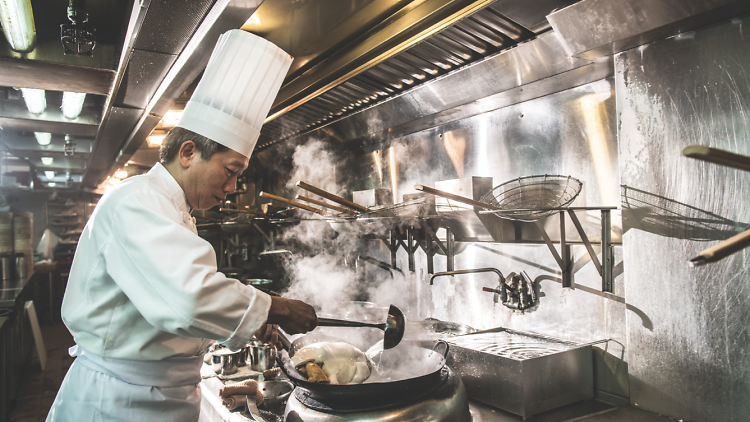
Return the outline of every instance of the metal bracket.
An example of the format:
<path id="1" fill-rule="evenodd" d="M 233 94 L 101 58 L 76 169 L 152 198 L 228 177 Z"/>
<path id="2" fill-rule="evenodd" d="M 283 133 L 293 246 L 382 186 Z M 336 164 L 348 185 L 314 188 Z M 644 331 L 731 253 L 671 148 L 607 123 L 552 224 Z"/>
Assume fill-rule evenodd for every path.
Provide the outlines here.
<path id="1" fill-rule="evenodd" d="M 407 242 L 404 247 L 407 252 L 408 256 L 408 267 L 410 272 L 415 272 L 415 261 L 414 254 L 419 247 L 419 245 L 414 236 L 414 231 L 415 231 L 413 227 L 409 227 L 407 230 Z"/>
<path id="2" fill-rule="evenodd" d="M 404 248 L 408 255 L 408 261 L 409 271 L 416 272 L 415 258 L 414 253 L 421 247 L 427 255 L 428 274 L 434 274 L 434 255 L 440 249 L 446 256 L 447 260 L 446 271 L 454 271 L 454 266 L 455 248 L 454 237 L 450 229 L 446 227 L 446 234 L 447 238 L 445 243 L 439 240 L 433 229 L 427 225 L 423 225 L 424 233 L 423 241 L 418 240 L 418 231 L 413 226 L 407 229 L 406 243 L 398 237 L 395 230 L 391 230 L 388 237 L 379 237 L 390 251 L 391 259 L 391 269 L 397 269 L 397 252 L 400 247 Z"/>
<path id="3" fill-rule="evenodd" d="M 612 274 L 613 264 L 613 248 L 611 242 L 611 209 L 601 209 L 602 235 L 602 257 L 601 264 L 594 249 L 573 209 L 566 209 L 597 270 L 602 278 L 602 292 L 613 292 Z M 561 253 L 558 253 L 552 241 L 543 226 L 539 221 L 534 221 L 544 240 L 561 269 L 562 273 L 562 283 L 563 287 L 572 287 L 572 255 L 570 252 L 570 245 L 568 245 L 565 236 L 565 211 L 560 211 L 560 229 L 561 237 L 560 241 Z"/>
<path id="4" fill-rule="evenodd" d="M 426 234 L 425 239 L 426 243 L 430 244 L 429 248 L 432 253 L 428 253 L 428 274 L 434 274 L 434 266 L 432 260 L 434 254 L 431 241 L 434 241 L 437 246 L 446 256 L 447 262 L 446 267 L 446 271 L 454 271 L 454 265 L 455 250 L 454 241 L 454 237 L 450 228 L 446 227 L 446 241 L 445 246 L 443 243 L 437 236 L 434 230 L 428 225 L 424 225 L 425 233 Z"/>

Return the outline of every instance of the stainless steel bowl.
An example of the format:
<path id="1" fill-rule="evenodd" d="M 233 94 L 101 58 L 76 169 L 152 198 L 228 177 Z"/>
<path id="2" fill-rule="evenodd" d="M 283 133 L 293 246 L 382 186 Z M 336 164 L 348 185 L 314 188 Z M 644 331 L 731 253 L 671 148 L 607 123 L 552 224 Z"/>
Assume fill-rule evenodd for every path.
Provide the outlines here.
<path id="1" fill-rule="evenodd" d="M 237 372 L 239 365 L 239 360 L 241 355 L 241 351 L 235 351 L 226 348 L 214 351 L 212 359 L 212 368 L 218 375 L 229 375 Z"/>
<path id="2" fill-rule="evenodd" d="M 276 351 L 275 347 L 269 344 L 265 344 L 259 341 L 252 341 L 247 344 L 247 359 L 246 361 L 252 370 L 260 372 L 270 369 L 276 366 Z"/>
<path id="3" fill-rule="evenodd" d="M 257 386 L 264 396 L 263 402 L 261 403 L 260 408 L 264 408 L 269 411 L 278 414 L 283 412 L 289 397 L 295 386 L 290 381 L 284 380 L 276 380 L 274 381 L 264 381 L 258 382 Z"/>

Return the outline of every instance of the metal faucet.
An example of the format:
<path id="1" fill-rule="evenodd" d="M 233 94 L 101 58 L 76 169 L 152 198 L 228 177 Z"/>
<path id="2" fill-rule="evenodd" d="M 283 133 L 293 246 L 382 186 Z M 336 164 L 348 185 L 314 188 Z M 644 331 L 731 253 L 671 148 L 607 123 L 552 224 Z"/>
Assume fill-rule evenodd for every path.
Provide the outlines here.
<path id="1" fill-rule="evenodd" d="M 494 302 L 497 303 L 499 297 L 505 307 L 522 311 L 535 305 L 537 301 L 537 296 L 534 288 L 533 283 L 523 271 L 518 275 L 514 272 L 509 275 L 508 280 L 511 284 L 506 283 L 506 278 L 499 269 L 487 267 L 489 268 L 484 268 L 450 271 L 435 273 L 430 277 L 429 284 L 433 286 L 434 278 L 441 276 L 489 272 L 495 272 L 499 278 L 499 284 L 498 288 L 491 288 L 483 287 L 483 291 L 495 293 Z"/>
<path id="2" fill-rule="evenodd" d="M 430 277 L 429 284 L 432 285 L 435 278 L 441 276 L 464 274 L 474 273 L 493 272 L 497 273 L 500 279 L 503 283 L 505 278 L 501 271 L 495 268 L 480 268 L 476 269 L 471 269 L 440 272 L 434 274 Z M 507 285 L 506 288 L 510 288 Z"/>

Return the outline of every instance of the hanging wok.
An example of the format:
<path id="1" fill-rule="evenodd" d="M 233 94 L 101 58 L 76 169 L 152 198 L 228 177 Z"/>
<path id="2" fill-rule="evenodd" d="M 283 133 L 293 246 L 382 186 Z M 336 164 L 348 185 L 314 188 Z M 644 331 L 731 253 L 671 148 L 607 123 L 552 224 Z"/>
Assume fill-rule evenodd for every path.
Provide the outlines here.
<path id="1" fill-rule="evenodd" d="M 296 370 L 290 359 L 295 352 L 308 345 L 320 342 L 345 341 L 334 337 L 315 333 L 300 336 L 291 343 L 288 352 L 285 350 L 277 354 L 280 368 L 295 385 L 303 389 L 302 394 L 308 398 L 324 403 L 334 409 L 345 409 L 351 407 L 361 410 L 365 406 L 379 407 L 383 404 L 394 405 L 411 401 L 427 394 L 439 385 L 447 373 L 445 369 L 445 357 L 448 352 L 448 344 L 439 340 L 433 349 L 442 344 L 445 350 L 442 354 L 432 350 L 409 344 L 403 344 L 397 348 L 386 350 L 371 348 L 368 352 L 368 364 L 371 369 L 371 376 L 361 384 L 338 385 L 310 382 Z"/>

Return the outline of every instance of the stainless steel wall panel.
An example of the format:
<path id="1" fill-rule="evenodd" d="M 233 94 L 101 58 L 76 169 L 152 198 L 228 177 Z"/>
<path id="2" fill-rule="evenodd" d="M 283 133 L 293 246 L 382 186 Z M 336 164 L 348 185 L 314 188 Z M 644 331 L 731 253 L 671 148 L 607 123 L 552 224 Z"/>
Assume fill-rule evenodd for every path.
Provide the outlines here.
<path id="1" fill-rule="evenodd" d="M 688 32 L 750 11 L 750 2 L 742 0 L 637 0 L 621 1 L 585 0 L 549 15 L 548 19 L 554 29 L 560 36 L 569 55 L 593 60 L 598 57 L 611 55 L 644 44 L 678 34 Z"/>
<path id="2" fill-rule="evenodd" d="M 690 35 L 658 41 L 616 56 L 618 119 L 620 130 L 620 153 L 627 304 L 641 310 L 653 324 L 645 327 L 629 313 L 628 334 L 631 404 L 679 419 L 698 421 L 750 421 L 750 296 L 749 249 L 703 268 L 689 268 L 686 261 L 705 248 L 750 226 L 750 173 L 681 157 L 681 149 L 692 144 L 702 144 L 750 156 L 750 76 L 750 42 L 746 30 L 750 22 L 745 16 Z"/>
<path id="3" fill-rule="evenodd" d="M 546 16 L 555 11 L 563 8 L 575 3 L 580 0 L 536 0 L 532 3 L 528 2 L 520 2 L 516 0 L 498 0 L 488 7 L 526 28 L 533 30 L 540 27 L 546 27 L 547 23 Z"/>

